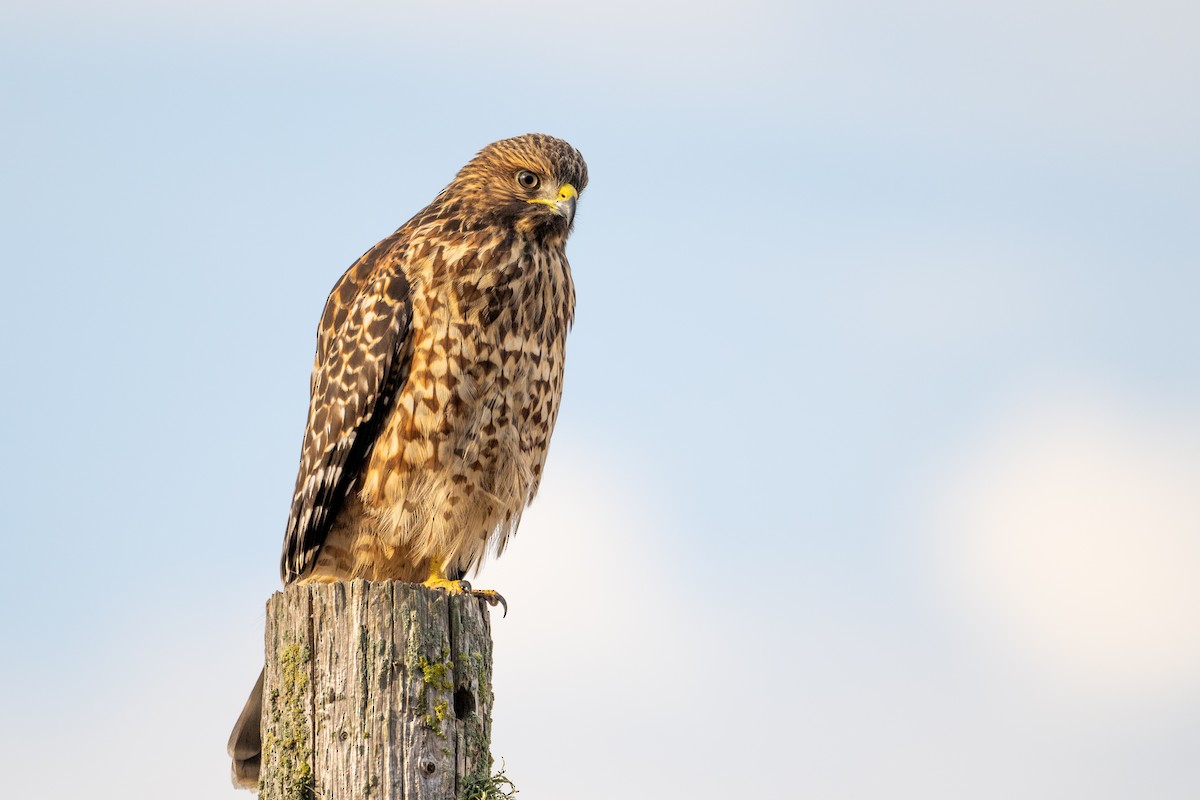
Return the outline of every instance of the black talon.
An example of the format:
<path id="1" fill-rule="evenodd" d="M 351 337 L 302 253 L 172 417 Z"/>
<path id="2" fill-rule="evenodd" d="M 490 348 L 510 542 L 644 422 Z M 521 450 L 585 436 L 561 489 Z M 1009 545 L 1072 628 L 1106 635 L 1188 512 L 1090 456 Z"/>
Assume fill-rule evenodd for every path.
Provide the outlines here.
<path id="1" fill-rule="evenodd" d="M 502 618 L 507 616 L 507 611 L 508 607 L 505 598 L 500 594 L 493 590 L 481 590 L 477 592 L 472 591 L 473 595 L 487 602 L 490 606 L 495 607 L 498 605 L 503 608 L 503 613 Z"/>

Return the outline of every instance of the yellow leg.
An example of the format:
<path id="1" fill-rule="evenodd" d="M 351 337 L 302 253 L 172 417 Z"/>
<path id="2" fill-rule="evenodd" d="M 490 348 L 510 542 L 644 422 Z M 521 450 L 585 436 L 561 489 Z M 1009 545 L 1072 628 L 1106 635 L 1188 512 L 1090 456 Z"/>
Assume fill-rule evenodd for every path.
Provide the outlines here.
<path id="1" fill-rule="evenodd" d="M 452 594 L 458 594 L 469 590 L 469 584 L 463 581 L 448 579 L 445 573 L 446 563 L 442 558 L 436 558 L 431 561 L 429 575 L 423 585 L 430 588 L 441 588 Z"/>
<path id="2" fill-rule="evenodd" d="M 493 607 L 499 605 L 503 607 L 503 616 L 507 616 L 507 603 L 503 596 L 493 590 L 476 590 L 471 587 L 470 583 L 464 580 L 451 580 L 446 575 L 447 560 L 436 558 L 431 561 L 429 577 L 423 583 L 425 587 L 442 589 L 451 594 L 469 593 L 484 600 Z"/>

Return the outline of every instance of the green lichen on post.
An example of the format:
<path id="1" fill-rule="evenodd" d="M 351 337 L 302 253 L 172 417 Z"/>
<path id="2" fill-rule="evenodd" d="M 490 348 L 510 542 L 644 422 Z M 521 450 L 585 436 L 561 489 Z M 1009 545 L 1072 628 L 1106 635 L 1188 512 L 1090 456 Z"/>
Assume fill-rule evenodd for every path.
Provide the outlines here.
<path id="1" fill-rule="evenodd" d="M 466 658 L 469 663 L 468 669 L 474 672 L 474 676 L 478 687 L 478 694 L 479 702 L 482 707 L 488 707 L 492 699 L 489 679 L 489 672 L 486 659 L 483 653 L 476 651 L 472 651 L 466 654 Z"/>
<path id="2" fill-rule="evenodd" d="M 485 761 L 489 770 L 493 762 L 490 750 L 490 739 L 488 725 L 480 724 L 463 726 L 464 743 L 468 757 L 481 761 Z"/>
<path id="3" fill-rule="evenodd" d="M 284 646 L 278 653 L 278 660 L 281 683 L 269 693 L 267 711 L 272 721 L 263 735 L 263 760 L 276 766 L 270 773 L 273 785 L 267 785 L 265 778 L 260 784 L 260 797 L 264 800 L 313 800 L 315 796 L 309 720 L 304 708 L 309 686 L 307 667 L 310 657 L 308 647 L 297 643 Z"/>
<path id="4" fill-rule="evenodd" d="M 435 702 L 432 713 L 428 711 L 431 693 L 447 692 L 454 690 L 454 664 L 450 657 L 451 653 L 449 646 L 443 644 L 437 661 L 431 661 L 423 655 L 417 655 L 415 667 L 420 670 L 422 678 L 421 694 L 417 703 L 417 709 L 425 726 L 441 736 L 445 735 L 443 723 L 450 714 L 450 703 L 445 699 Z"/>
<path id="5" fill-rule="evenodd" d="M 450 647 L 443 646 L 441 656 L 441 660 L 437 662 L 431 662 L 424 656 L 419 656 L 418 665 L 422 671 L 424 684 L 435 689 L 450 690 L 454 688 L 453 679 L 454 663 L 450 659 Z"/>
<path id="6" fill-rule="evenodd" d="M 491 709 L 493 700 L 488 660 L 485 654 L 476 649 L 458 653 L 460 661 L 459 678 L 465 690 L 474 689 L 474 701 L 472 713 L 460 720 L 459 732 L 462 736 L 468 765 L 476 765 L 478 769 L 486 774 L 494 763 L 490 751 Z"/>
<path id="7" fill-rule="evenodd" d="M 420 651 L 419 615 L 416 609 L 409 607 L 402 627 L 407 633 L 405 645 L 405 663 L 410 668 L 415 667 Z"/>
<path id="8" fill-rule="evenodd" d="M 449 703 L 443 700 L 437 703 L 434 707 L 433 712 L 424 714 L 423 719 L 424 724 L 431 729 L 441 734 L 443 730 L 442 724 L 449 713 Z"/>
<path id="9" fill-rule="evenodd" d="M 494 774 L 485 771 L 471 775 L 464 782 L 459 795 L 459 800 L 510 800 L 515 797 L 518 791 L 513 783 L 505 774 L 504 766 Z"/>

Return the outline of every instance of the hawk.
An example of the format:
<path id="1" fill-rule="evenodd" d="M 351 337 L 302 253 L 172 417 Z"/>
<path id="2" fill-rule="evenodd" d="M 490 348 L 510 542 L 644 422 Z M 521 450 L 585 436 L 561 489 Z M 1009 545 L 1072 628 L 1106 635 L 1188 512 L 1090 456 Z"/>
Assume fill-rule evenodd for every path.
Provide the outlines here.
<path id="1" fill-rule="evenodd" d="M 353 579 L 414 581 L 456 592 L 472 590 L 462 579 L 492 548 L 500 554 L 539 485 L 561 397 L 566 334 L 573 321 L 575 296 L 564 245 L 573 226 L 578 197 L 587 184 L 587 167 L 580 153 L 567 142 L 540 133 L 496 141 L 481 150 L 423 210 L 364 254 L 339 280 L 328 297 L 319 325 L 308 418 L 280 567 L 283 583 Z M 261 676 L 228 741 L 235 785 L 254 788 L 258 780 L 262 680 Z M 499 594 L 475 591 L 495 605 Z"/>

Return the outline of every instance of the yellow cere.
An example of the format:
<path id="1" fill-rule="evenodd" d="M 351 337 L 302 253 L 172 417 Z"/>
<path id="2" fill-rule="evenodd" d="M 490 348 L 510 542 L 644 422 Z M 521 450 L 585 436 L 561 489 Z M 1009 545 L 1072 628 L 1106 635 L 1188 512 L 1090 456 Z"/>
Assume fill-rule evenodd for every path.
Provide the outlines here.
<path id="1" fill-rule="evenodd" d="M 554 206 L 558 203 L 574 197 L 578 197 L 578 192 L 574 186 L 569 183 L 565 183 L 560 187 L 557 198 L 553 200 L 542 198 L 533 198 L 526 201 L 530 203 L 544 204 L 550 206 Z"/>

